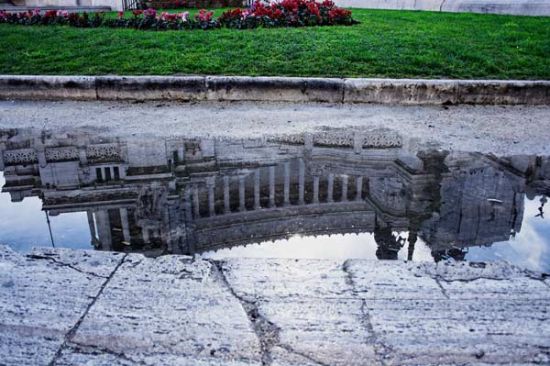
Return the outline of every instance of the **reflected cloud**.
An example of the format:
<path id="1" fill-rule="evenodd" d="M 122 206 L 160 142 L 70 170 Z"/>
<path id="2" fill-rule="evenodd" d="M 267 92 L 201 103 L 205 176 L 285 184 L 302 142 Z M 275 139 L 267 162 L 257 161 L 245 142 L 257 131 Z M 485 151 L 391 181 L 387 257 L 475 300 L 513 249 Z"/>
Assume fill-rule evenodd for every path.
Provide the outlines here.
<path id="1" fill-rule="evenodd" d="M 200 254 L 210 257 L 373 258 L 423 261 L 504 259 L 528 268 L 550 271 L 548 254 L 550 231 L 549 221 L 537 216 L 540 198 L 549 193 L 550 158 L 531 156 L 498 157 L 472 153 L 414 150 L 401 135 L 391 130 L 355 131 L 328 129 L 311 133 L 260 138 L 253 140 L 170 137 L 162 138 L 133 136 L 122 138 L 75 131 L 58 134 L 49 131 L 19 130 L 0 130 L 0 164 L 2 193 L 0 197 L 0 241 L 22 251 L 34 245 L 50 246 L 49 228 L 57 245 L 76 248 L 93 247 L 100 250 L 133 251 L 153 256 L 169 253 Z"/>

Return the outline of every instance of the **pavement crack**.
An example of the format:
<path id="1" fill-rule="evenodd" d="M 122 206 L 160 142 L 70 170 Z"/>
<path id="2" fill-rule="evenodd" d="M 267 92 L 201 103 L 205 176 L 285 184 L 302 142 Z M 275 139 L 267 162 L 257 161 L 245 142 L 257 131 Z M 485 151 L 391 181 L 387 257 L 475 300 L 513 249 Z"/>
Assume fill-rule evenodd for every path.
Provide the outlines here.
<path id="1" fill-rule="evenodd" d="M 61 266 L 70 268 L 80 273 L 100 278 L 103 278 L 107 279 L 109 277 L 96 274 L 92 272 L 90 272 L 84 271 L 70 264 L 59 261 L 55 258 L 51 256 L 40 255 L 34 254 L 30 254 L 25 257 L 31 259 L 44 260 L 48 260 L 53 262 Z"/>
<path id="2" fill-rule="evenodd" d="M 440 289 L 442 293 L 445 297 L 446 299 L 450 299 L 450 297 L 447 292 L 445 288 L 443 286 L 440 281 L 440 276 L 437 276 L 433 278 L 435 282 L 436 282 Z"/>
<path id="3" fill-rule="evenodd" d="M 272 364 L 272 356 L 271 351 L 275 346 L 280 345 L 280 328 L 270 321 L 260 313 L 257 302 L 246 299 L 239 295 L 228 281 L 223 269 L 221 263 L 217 261 L 209 260 L 212 265 L 212 274 L 214 279 L 216 280 L 229 290 L 233 297 L 234 297 L 239 301 L 249 320 L 260 344 L 261 358 L 261 364 L 267 366 Z"/>
<path id="4" fill-rule="evenodd" d="M 106 279 L 101 286 L 98 292 L 93 299 L 88 305 L 83 313 L 78 320 L 73 326 L 65 335 L 64 340 L 57 351 L 52 360 L 48 365 L 51 366 L 55 365 L 57 361 L 61 355 L 62 351 L 66 348 L 69 343 L 73 342 L 72 339 L 76 333 L 81 324 L 104 290 L 119 268 L 124 262 L 128 254 L 125 254 L 122 258 L 117 264 L 113 270 Z"/>
<path id="5" fill-rule="evenodd" d="M 346 260 L 342 265 L 342 270 L 346 275 L 346 282 L 351 289 L 354 297 L 355 298 L 361 301 L 361 323 L 368 334 L 366 340 L 373 345 L 374 349 L 375 355 L 379 364 L 385 364 L 384 360 L 391 350 L 388 346 L 378 339 L 373 327 L 371 318 L 367 308 L 368 306 L 367 301 L 359 296 L 355 280 L 352 272 L 350 268 L 351 260 Z"/>
<path id="6" fill-rule="evenodd" d="M 315 359 L 307 354 L 300 352 L 296 350 L 292 347 L 288 345 L 284 344 L 278 344 L 279 347 L 284 349 L 288 352 L 297 355 L 306 359 L 311 362 L 321 366 L 329 366 L 331 365 L 327 364 Z"/>
<path id="7" fill-rule="evenodd" d="M 99 347 L 101 346 L 80 343 L 72 341 L 68 341 L 66 346 L 72 348 L 76 351 L 80 353 L 94 353 L 98 352 L 115 356 L 116 357 L 125 361 L 127 361 L 133 364 L 137 364 L 146 365 L 146 363 L 142 361 L 137 361 L 128 356 L 122 352 L 117 352 L 104 347 Z"/>
<path id="8" fill-rule="evenodd" d="M 546 281 L 549 277 L 550 279 L 550 274 L 546 273 L 539 273 L 531 271 L 525 271 L 525 273 L 526 277 L 532 280 L 538 281 L 545 285 L 545 286 L 550 287 L 550 283 Z"/>
<path id="9" fill-rule="evenodd" d="M 140 265 L 143 261 L 143 259 L 141 259 L 130 263 L 129 266 L 131 268 L 135 268 Z"/>
<path id="10" fill-rule="evenodd" d="M 466 279 L 462 278 L 458 279 L 447 279 L 441 276 L 437 275 L 436 276 L 431 278 L 437 281 L 441 281 L 447 283 L 459 282 L 466 283 L 473 282 L 479 280 L 485 279 L 486 280 L 503 281 L 507 280 L 506 278 L 502 278 L 486 276 L 481 276 L 473 278 Z"/>

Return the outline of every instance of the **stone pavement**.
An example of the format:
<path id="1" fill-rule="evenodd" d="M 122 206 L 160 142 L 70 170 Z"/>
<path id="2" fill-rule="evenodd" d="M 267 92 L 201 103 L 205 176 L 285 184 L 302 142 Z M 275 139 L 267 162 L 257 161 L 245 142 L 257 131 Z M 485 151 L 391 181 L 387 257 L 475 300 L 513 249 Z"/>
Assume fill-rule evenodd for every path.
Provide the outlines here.
<path id="1" fill-rule="evenodd" d="M 29 256 L 17 253 L 0 245 L 0 365 L 337 365 L 550 364 L 550 279 L 542 274 L 525 271 L 504 263 L 473 264 L 469 263 L 408 263 L 397 261 L 348 260 L 344 262 L 327 260 L 237 259 L 213 261 L 180 256 L 165 256 L 154 259 L 135 254 L 59 249 L 36 249 Z"/>

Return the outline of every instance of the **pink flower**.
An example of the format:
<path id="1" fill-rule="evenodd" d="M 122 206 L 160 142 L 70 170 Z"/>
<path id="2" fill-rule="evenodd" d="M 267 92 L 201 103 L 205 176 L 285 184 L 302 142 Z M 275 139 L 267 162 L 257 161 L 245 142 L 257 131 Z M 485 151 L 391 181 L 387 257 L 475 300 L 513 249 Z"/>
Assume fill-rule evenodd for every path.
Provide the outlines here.
<path id="1" fill-rule="evenodd" d="M 179 16 L 180 15 L 166 12 L 162 12 L 160 18 L 165 21 L 173 22 L 176 21 Z"/>
<path id="2" fill-rule="evenodd" d="M 156 10 L 152 8 L 148 8 L 143 12 L 144 16 L 154 18 L 156 17 L 157 12 Z"/>
<path id="3" fill-rule="evenodd" d="M 197 15 L 195 15 L 196 19 L 202 22 L 209 22 L 212 20 L 213 12 L 205 10 L 206 9 L 201 9 Z"/>
<path id="4" fill-rule="evenodd" d="M 60 17 L 64 17 L 64 18 L 68 17 L 69 13 L 67 10 L 60 10 L 57 12 L 57 16 Z"/>
<path id="5" fill-rule="evenodd" d="M 39 16 L 40 14 L 40 9 L 35 9 L 32 11 L 32 15 L 35 16 Z"/>
<path id="6" fill-rule="evenodd" d="M 189 12 L 187 11 L 180 14 L 180 16 L 182 21 L 187 22 L 189 19 Z"/>

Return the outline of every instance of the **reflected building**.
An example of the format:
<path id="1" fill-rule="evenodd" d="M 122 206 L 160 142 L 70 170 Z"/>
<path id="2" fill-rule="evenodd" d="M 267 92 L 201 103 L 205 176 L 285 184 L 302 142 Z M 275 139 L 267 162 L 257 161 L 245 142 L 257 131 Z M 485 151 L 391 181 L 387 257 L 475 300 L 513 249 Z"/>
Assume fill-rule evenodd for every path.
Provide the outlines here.
<path id="1" fill-rule="evenodd" d="M 7 181 L 1 191 L 10 193 L 12 201 L 20 201 L 29 196 L 39 196 L 43 203 L 43 209 L 50 215 L 72 212 L 86 212 L 93 246 L 102 250 L 139 251 L 151 254 L 172 253 L 190 254 L 285 238 L 298 234 L 315 235 L 373 232 L 378 246 L 377 256 L 382 259 L 395 259 L 399 250 L 408 243 L 410 259 L 417 238 L 424 240 L 437 260 L 449 256 L 460 258 L 469 246 L 489 245 L 494 242 L 505 240 L 521 229 L 524 195 L 534 180 L 543 182 L 550 165 L 548 161 L 537 159 L 499 159 L 478 154 L 450 154 L 434 151 L 415 153 L 404 145 L 402 137 L 391 131 L 328 131 L 254 140 L 166 138 L 145 137 L 113 138 L 82 132 L 59 134 L 29 130 L 0 131 L 0 166 Z M 408 232 L 408 240 L 398 236 L 402 232 Z"/>

